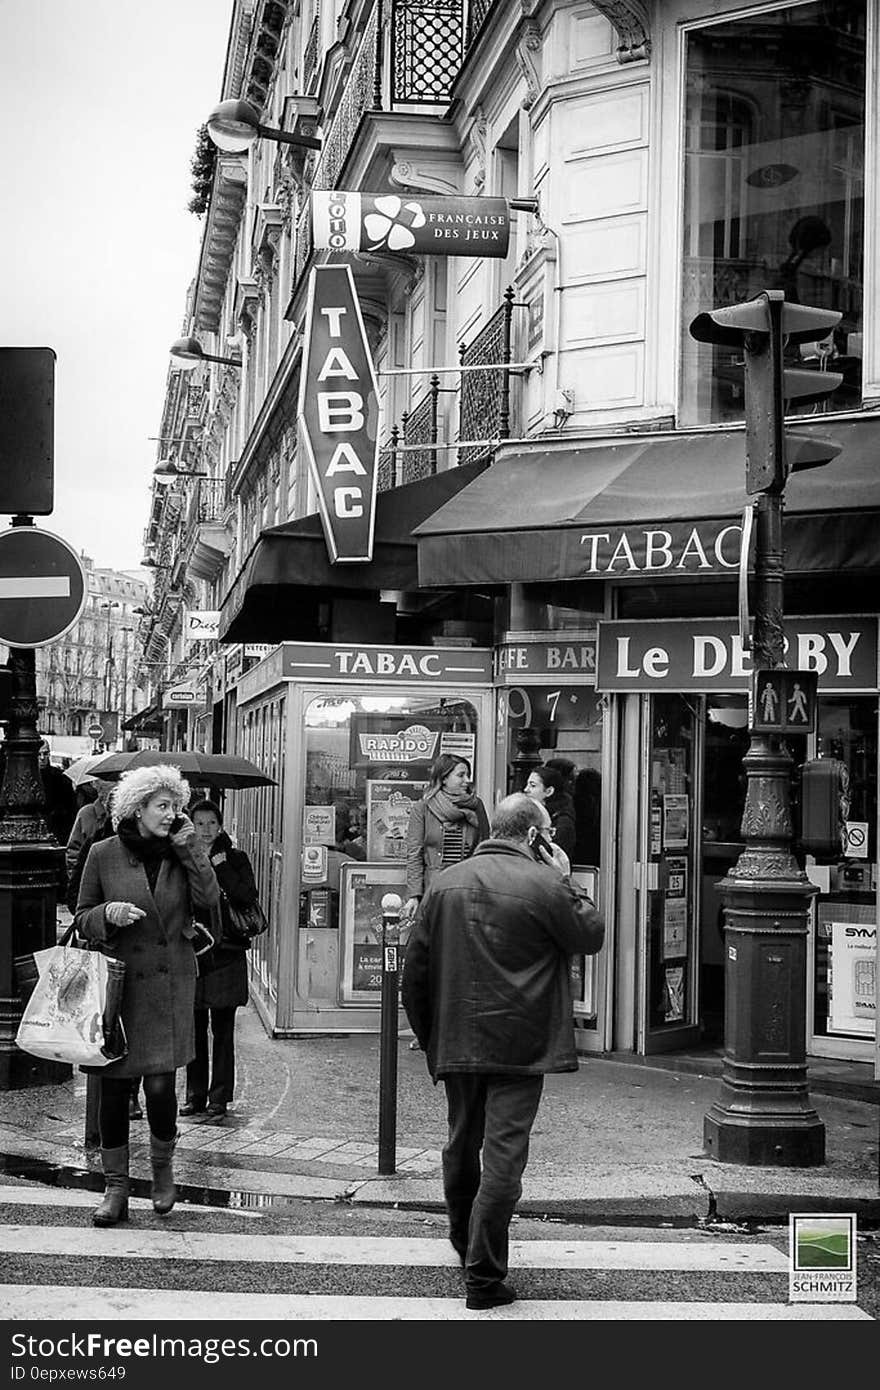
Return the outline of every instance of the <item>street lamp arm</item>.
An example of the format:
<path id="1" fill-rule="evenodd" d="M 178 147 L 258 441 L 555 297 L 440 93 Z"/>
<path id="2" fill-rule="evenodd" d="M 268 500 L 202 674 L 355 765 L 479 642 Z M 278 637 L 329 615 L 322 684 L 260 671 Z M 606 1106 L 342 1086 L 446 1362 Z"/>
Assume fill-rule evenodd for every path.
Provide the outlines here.
<path id="1" fill-rule="evenodd" d="M 256 128 L 258 135 L 278 143 L 316 150 L 322 150 L 322 140 L 317 137 L 302 135 L 294 135 L 273 127 L 268 127 L 258 123 Z"/>

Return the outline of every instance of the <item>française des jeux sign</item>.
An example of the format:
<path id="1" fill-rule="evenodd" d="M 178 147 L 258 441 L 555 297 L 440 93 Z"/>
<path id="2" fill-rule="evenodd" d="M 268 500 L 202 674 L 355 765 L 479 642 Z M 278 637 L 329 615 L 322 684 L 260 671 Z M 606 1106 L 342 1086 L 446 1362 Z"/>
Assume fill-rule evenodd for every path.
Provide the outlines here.
<path id="1" fill-rule="evenodd" d="M 497 197 L 433 197 L 417 195 L 375 194 L 344 190 L 312 192 L 312 227 L 314 248 L 340 251 L 426 254 L 458 256 L 503 257 L 507 255 L 510 233 L 510 214 L 507 199 Z"/>
<path id="2" fill-rule="evenodd" d="M 597 688 L 606 691 L 748 691 L 753 670 L 750 653 L 744 649 L 735 619 L 719 619 L 599 622 Z M 816 672 L 819 691 L 857 692 L 874 691 L 878 686 L 878 619 L 873 616 L 786 617 L 786 662 L 791 669 Z"/>
<path id="3" fill-rule="evenodd" d="M 332 563 L 369 562 L 372 558 L 376 498 L 379 415 L 377 382 L 350 267 L 346 266 L 316 266 L 310 273 L 310 277 L 298 411 L 298 418 L 318 499 L 329 556 Z"/>

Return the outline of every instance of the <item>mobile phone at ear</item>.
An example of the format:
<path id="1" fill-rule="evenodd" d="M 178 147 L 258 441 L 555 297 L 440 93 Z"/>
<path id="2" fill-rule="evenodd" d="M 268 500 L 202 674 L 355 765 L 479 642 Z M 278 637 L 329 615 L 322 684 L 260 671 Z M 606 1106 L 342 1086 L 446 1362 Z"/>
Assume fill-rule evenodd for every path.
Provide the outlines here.
<path id="1" fill-rule="evenodd" d="M 538 833 L 532 843 L 532 849 L 533 855 L 538 862 L 543 863 L 545 862 L 540 852 L 543 848 L 551 859 L 553 857 L 551 844 L 544 836 Z"/>
<path id="2" fill-rule="evenodd" d="M 176 834 L 184 825 L 184 818 L 182 815 L 178 814 L 172 822 L 170 827 L 169 832 L 172 835 Z"/>

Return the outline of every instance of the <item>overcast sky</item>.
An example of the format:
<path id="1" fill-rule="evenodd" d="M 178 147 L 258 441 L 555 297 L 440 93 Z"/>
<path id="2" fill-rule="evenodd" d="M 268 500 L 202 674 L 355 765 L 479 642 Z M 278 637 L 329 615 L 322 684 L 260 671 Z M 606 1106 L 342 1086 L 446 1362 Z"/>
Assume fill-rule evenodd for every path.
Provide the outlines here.
<path id="1" fill-rule="evenodd" d="M 0 119 L 3 187 L 0 223 L 0 345 L 52 347 L 56 354 L 55 509 L 36 523 L 62 537 L 100 566 L 127 570 L 140 564 L 157 445 L 147 437 L 159 434 L 171 342 L 180 335 L 187 288 L 195 272 L 203 222 L 187 211 L 196 132 L 219 97 L 233 0 L 0 0 Z"/>

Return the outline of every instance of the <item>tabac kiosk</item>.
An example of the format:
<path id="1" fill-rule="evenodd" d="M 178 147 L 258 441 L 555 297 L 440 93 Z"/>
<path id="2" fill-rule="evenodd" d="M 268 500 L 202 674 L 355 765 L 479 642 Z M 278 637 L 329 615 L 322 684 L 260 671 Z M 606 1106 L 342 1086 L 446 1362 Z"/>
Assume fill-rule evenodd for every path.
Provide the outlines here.
<path id="1" fill-rule="evenodd" d="M 267 1029 L 277 1036 L 380 1030 L 382 898 L 390 892 L 405 893 L 407 824 L 413 806 L 426 788 L 430 764 L 443 752 L 458 754 L 470 763 L 478 794 L 491 805 L 492 709 L 492 650 L 466 645 L 380 645 L 365 634 L 365 642 L 284 642 L 237 680 L 233 731 L 236 751 L 252 759 L 274 779 L 276 786 L 237 795 L 234 814 L 237 839 L 252 859 L 271 925 L 250 950 L 253 998 Z M 332 567 L 367 566 L 372 560 L 375 524 L 378 399 L 374 373 L 350 269 L 330 265 L 314 268 L 311 278 L 300 386 L 299 424 Z"/>
<path id="2" fill-rule="evenodd" d="M 252 858 L 270 915 L 270 929 L 251 949 L 252 994 L 265 1026 L 275 1037 L 334 1032 L 378 1031 L 381 988 L 382 896 L 393 891 L 405 897 L 407 823 L 413 804 L 426 788 L 429 766 L 443 751 L 462 756 L 472 765 L 477 793 L 490 805 L 493 716 L 492 655 L 491 649 L 286 643 L 242 676 L 237 688 L 237 751 L 257 761 L 278 782 L 276 787 L 239 794 L 236 827 L 239 842 Z"/>

